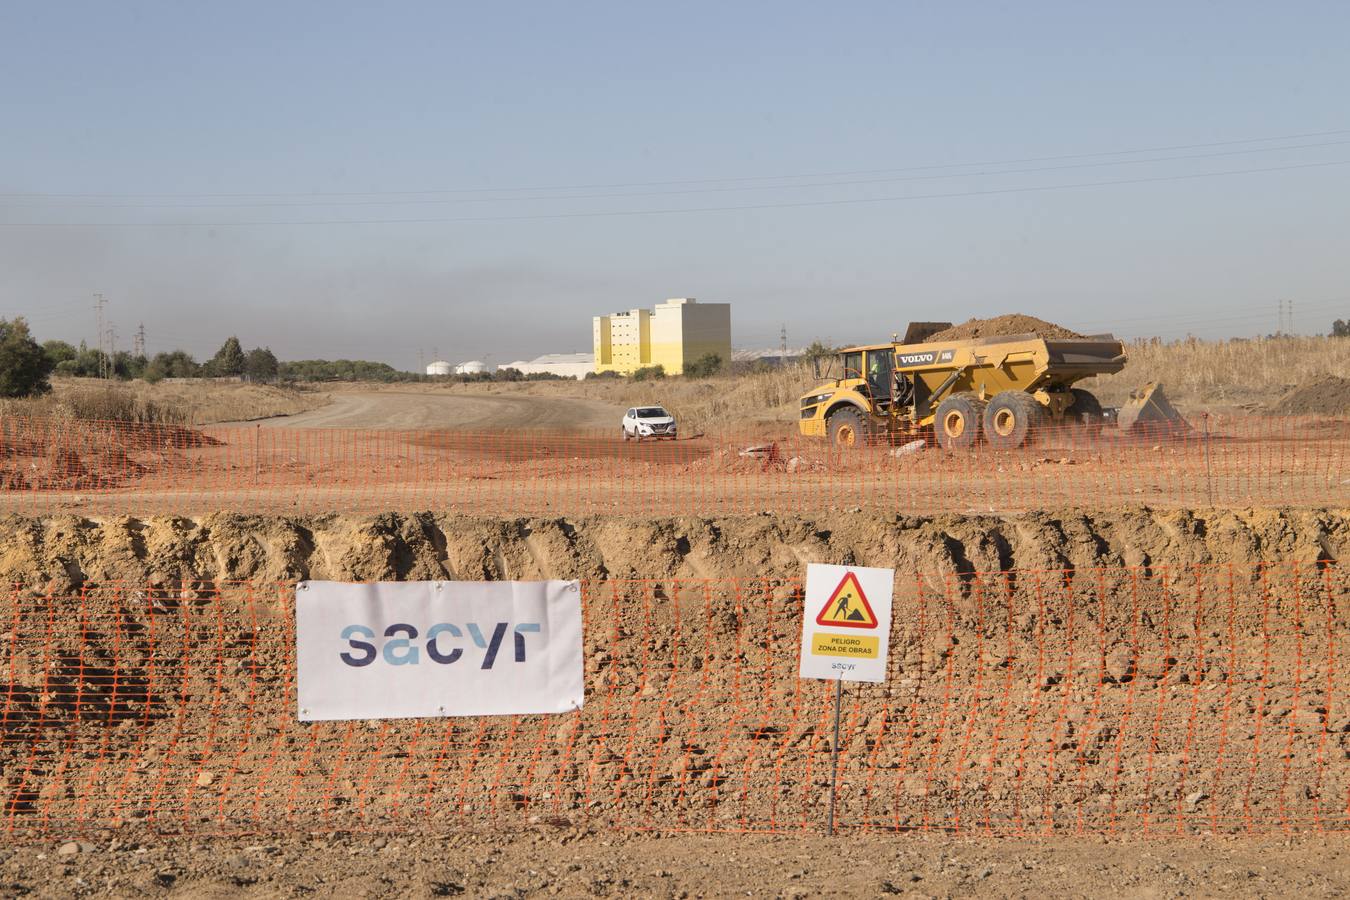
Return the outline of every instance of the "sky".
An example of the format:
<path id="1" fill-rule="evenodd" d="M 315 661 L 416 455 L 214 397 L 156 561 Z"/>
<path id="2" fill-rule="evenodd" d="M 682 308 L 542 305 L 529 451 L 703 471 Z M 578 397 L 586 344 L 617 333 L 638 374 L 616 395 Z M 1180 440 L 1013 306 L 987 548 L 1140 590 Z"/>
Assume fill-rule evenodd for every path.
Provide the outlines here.
<path id="1" fill-rule="evenodd" d="M 1247 336 L 1275 331 L 1280 300 L 1294 301 L 1294 331 L 1319 334 L 1350 313 L 1350 53 L 1350 7 L 1342 3 L 513 3 L 0 2 L 0 317 L 27 316 L 37 338 L 97 342 L 93 295 L 100 292 L 122 349 L 143 322 L 150 353 L 181 348 L 207 358 L 229 334 L 288 358 L 367 358 L 410 369 L 429 359 L 506 361 L 591 348 L 591 316 L 683 296 L 731 303 L 736 347 L 775 347 L 785 326 L 790 344 L 882 341 L 909 322 L 1026 312 L 1087 332 L 1171 338 Z"/>

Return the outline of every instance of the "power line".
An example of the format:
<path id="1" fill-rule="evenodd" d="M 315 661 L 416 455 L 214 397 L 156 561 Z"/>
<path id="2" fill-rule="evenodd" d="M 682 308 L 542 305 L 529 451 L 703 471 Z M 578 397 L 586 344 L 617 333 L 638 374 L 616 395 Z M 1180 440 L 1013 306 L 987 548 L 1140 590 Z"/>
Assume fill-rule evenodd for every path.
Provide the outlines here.
<path id="1" fill-rule="evenodd" d="M 427 189 L 395 191 L 347 192 L 169 193 L 146 193 L 32 192 L 0 193 L 0 198 L 129 198 L 146 197 L 211 199 L 218 198 L 287 198 L 403 196 L 437 194 L 510 193 L 654 187 L 743 182 L 775 181 L 854 176 L 1035 163 L 1192 150 L 1337 136 L 1350 134 L 1350 129 L 1333 130 L 1190 144 L 1165 145 L 1142 148 L 961 163 L 930 164 L 914 166 L 794 174 L 610 183 L 590 183 L 548 186 Z"/>
<path id="2" fill-rule="evenodd" d="M 19 228 L 79 227 L 98 228 L 214 228 L 237 227 L 423 224 L 443 224 L 653 216 L 800 208 L 811 208 L 1034 193 L 1088 188 L 1162 183 L 1331 167 L 1350 164 L 1350 159 L 1320 162 L 1163 176 L 923 194 L 699 207 L 656 208 L 637 210 L 605 210 L 584 212 L 452 217 L 419 217 L 368 219 L 263 220 L 212 222 L 0 222 L 0 227 Z"/>
<path id="3" fill-rule="evenodd" d="M 1350 144 L 1350 139 L 1310 144 L 1241 149 L 1208 153 L 1009 169 L 855 180 L 692 188 L 647 192 L 481 197 L 454 199 L 444 197 L 388 200 L 277 200 L 234 203 L 61 203 L 58 208 L 71 209 L 232 209 L 439 205 L 481 203 L 549 202 L 603 199 L 628 199 L 658 196 L 684 196 L 700 194 L 758 191 L 808 190 L 824 188 L 1016 175 L 1216 158 L 1250 154 L 1307 150 Z M 18 199 L 42 203 L 50 202 L 50 198 L 25 197 Z"/>
<path id="4" fill-rule="evenodd" d="M 1183 324 L 1190 322 L 1229 321 L 1263 319 L 1267 320 L 1269 315 L 1267 301 L 1236 306 L 1228 306 L 1220 310 L 1207 311 L 1194 309 L 1175 313 L 1161 313 L 1143 316 L 1114 316 L 1109 319 L 1074 320 L 1076 327 L 1091 327 L 1097 325 L 1117 325 L 1123 323 L 1156 324 L 1160 323 Z M 1330 311 L 1350 304 L 1350 297 L 1305 301 L 1304 308 Z"/>

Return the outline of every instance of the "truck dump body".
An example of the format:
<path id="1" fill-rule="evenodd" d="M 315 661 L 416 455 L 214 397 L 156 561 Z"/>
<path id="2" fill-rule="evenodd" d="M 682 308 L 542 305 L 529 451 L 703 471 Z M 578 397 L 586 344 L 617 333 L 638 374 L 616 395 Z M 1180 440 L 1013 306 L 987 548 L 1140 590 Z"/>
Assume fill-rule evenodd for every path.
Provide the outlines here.
<path id="1" fill-rule="evenodd" d="M 1031 394 L 1039 390 L 1067 391 L 1074 382 L 1091 376 L 1120 372 L 1126 360 L 1122 343 L 1110 338 L 1067 339 L 1048 340 L 1035 335 L 1015 335 L 926 344 L 897 345 L 894 350 L 897 386 L 903 391 L 905 381 L 912 385 L 913 418 L 920 425 L 930 424 L 937 404 L 952 394 L 971 393 L 986 397 L 1013 389 Z"/>

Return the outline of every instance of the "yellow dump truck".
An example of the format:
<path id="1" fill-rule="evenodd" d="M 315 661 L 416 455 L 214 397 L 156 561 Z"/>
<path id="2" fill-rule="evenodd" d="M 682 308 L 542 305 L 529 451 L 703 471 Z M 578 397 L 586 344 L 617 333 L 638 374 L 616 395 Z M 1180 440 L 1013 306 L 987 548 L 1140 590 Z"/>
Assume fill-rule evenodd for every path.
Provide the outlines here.
<path id="1" fill-rule="evenodd" d="M 1097 397 L 1073 384 L 1093 376 L 1119 372 L 1127 361 L 1122 343 L 1109 336 L 1060 339 L 1031 334 L 963 340 L 926 342 L 932 335 L 951 327 L 949 322 L 912 323 L 901 341 L 843 349 L 835 363 L 837 377 L 801 397 L 799 426 L 803 435 L 828 438 L 837 447 L 932 435 L 944 449 L 970 448 L 980 439 L 999 449 L 1020 447 L 1043 426 L 1073 422 L 1098 431 L 1106 419 Z M 1147 403 L 1167 405 L 1155 386 L 1149 386 Z"/>

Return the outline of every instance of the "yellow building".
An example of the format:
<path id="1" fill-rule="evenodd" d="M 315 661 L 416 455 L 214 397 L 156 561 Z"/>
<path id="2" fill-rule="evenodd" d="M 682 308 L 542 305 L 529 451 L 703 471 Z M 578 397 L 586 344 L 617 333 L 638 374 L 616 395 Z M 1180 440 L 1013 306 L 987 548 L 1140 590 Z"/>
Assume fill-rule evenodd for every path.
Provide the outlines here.
<path id="1" fill-rule="evenodd" d="M 731 362 L 730 303 L 699 303 L 693 298 L 676 298 L 657 305 L 651 311 L 640 309 L 593 317 L 595 372 L 611 371 L 627 374 L 641 367 L 661 365 L 667 374 L 683 374 L 685 365 L 696 361 L 710 353 L 717 354 L 725 365 Z"/>

